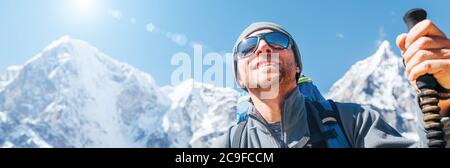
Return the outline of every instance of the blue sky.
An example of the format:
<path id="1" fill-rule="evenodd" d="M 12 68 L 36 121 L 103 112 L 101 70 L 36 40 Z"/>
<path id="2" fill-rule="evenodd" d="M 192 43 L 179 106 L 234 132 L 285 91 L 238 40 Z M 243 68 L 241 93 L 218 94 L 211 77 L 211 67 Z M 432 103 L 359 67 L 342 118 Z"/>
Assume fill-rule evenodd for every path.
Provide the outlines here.
<path id="1" fill-rule="evenodd" d="M 322 92 L 326 92 L 332 84 L 342 76 L 352 64 L 372 54 L 376 49 L 377 42 L 384 39 L 389 40 L 394 46 L 395 37 L 406 29 L 401 19 L 404 13 L 412 7 L 421 7 L 427 9 L 432 20 L 446 33 L 450 33 L 450 1 L 379 0 L 375 1 L 348 0 L 296 1 L 267 1 L 263 0 L 253 1 L 232 0 L 222 1 L 200 0 L 185 1 L 161 0 L 156 1 L 132 0 L 1 0 L 0 4 L 0 69 L 4 71 L 9 65 L 21 64 L 39 52 L 52 41 L 69 34 L 72 38 L 85 40 L 113 58 L 126 62 L 152 75 L 159 85 L 170 84 L 171 73 L 178 67 L 170 64 L 171 58 L 175 53 L 184 52 L 192 56 L 193 52 L 192 44 L 202 44 L 204 53 L 213 52 L 223 53 L 230 52 L 235 40 L 242 30 L 251 23 L 257 21 L 271 21 L 282 25 L 293 35 L 301 50 L 305 74 L 311 77 Z M 394 48 L 395 53 L 399 54 L 399 50 Z"/>

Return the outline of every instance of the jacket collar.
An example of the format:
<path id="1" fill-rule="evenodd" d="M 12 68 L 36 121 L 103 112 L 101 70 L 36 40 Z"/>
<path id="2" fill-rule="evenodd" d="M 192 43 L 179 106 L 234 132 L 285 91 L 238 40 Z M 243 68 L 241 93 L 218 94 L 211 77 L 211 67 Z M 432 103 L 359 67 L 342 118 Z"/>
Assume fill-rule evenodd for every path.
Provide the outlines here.
<path id="1" fill-rule="evenodd" d="M 281 123 L 284 143 L 290 147 L 298 146 L 299 144 L 303 144 L 303 142 L 309 138 L 309 129 L 308 125 L 306 107 L 305 102 L 305 98 L 298 89 L 294 89 L 283 101 L 281 104 Z M 256 113 L 256 110 L 254 106 L 250 110 L 251 113 Z M 259 115 L 256 115 L 260 117 L 266 126 L 267 122 Z"/>

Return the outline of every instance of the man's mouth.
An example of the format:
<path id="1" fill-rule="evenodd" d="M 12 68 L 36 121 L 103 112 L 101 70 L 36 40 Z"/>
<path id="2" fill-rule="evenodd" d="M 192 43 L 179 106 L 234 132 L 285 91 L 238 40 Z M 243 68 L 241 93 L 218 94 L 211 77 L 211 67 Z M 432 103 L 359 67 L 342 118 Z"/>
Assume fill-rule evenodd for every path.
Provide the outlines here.
<path id="1" fill-rule="evenodd" d="M 273 67 L 277 66 L 277 63 L 264 61 L 259 61 L 261 62 L 258 62 L 256 67 L 257 69 L 269 66 L 273 66 Z"/>

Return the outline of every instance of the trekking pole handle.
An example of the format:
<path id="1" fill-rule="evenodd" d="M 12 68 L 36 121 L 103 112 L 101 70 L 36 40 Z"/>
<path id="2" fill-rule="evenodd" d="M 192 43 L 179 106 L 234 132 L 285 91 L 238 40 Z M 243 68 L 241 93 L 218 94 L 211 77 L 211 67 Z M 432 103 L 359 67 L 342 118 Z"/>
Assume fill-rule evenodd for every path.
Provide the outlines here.
<path id="1" fill-rule="evenodd" d="M 431 148 L 444 148 L 446 145 L 445 137 L 445 133 L 443 130 L 443 125 L 441 122 L 441 117 L 439 114 L 440 109 L 438 106 L 439 101 L 438 96 L 437 87 L 440 86 L 437 82 L 435 78 L 430 74 L 426 74 L 419 77 L 416 82 L 417 87 L 420 91 L 419 98 L 419 105 L 424 116 L 424 127 L 426 131 L 428 142 L 428 146 Z M 404 21 L 408 27 L 408 31 L 418 23 L 426 19 L 427 17 L 427 13 L 424 9 L 416 8 L 407 12 L 403 18 Z"/>
<path id="2" fill-rule="evenodd" d="M 415 25 L 421 21 L 425 20 L 427 17 L 427 12 L 423 9 L 419 8 L 415 8 L 410 10 L 404 15 L 403 19 L 407 26 L 409 31 L 414 25 Z"/>
<path id="3" fill-rule="evenodd" d="M 404 16 L 403 19 L 407 26 L 409 31 L 414 25 L 415 25 L 421 21 L 425 20 L 427 17 L 427 13 L 424 9 L 418 8 L 417 8 L 409 10 Z M 429 74 L 427 74 L 422 76 L 421 76 L 418 78 L 416 83 L 419 89 L 424 88 L 432 89 L 436 87 L 437 83 L 433 76 Z"/>

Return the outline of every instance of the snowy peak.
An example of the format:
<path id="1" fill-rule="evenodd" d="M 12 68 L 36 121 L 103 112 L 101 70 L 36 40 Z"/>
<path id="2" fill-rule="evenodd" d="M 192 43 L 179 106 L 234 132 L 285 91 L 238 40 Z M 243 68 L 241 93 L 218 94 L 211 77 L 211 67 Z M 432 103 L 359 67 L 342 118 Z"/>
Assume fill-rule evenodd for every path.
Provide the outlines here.
<path id="1" fill-rule="evenodd" d="M 83 57 L 85 58 L 89 56 L 92 56 L 92 54 L 100 53 L 100 51 L 96 48 L 91 45 L 87 42 L 85 41 L 72 38 L 68 35 L 66 35 L 52 42 L 46 47 L 43 49 L 41 53 L 44 53 L 43 55 L 51 56 L 51 54 L 45 54 L 46 53 L 54 53 L 58 51 L 64 51 L 68 53 L 69 53 L 72 58 L 77 57 Z M 86 51 L 91 53 L 90 55 L 86 55 Z"/>
<path id="2" fill-rule="evenodd" d="M 89 45 L 85 42 L 78 40 L 71 39 L 68 35 L 64 36 L 59 39 L 52 42 L 46 47 L 42 50 L 42 52 L 38 54 L 26 62 L 25 65 L 29 64 L 33 64 L 32 63 L 43 59 L 47 61 L 59 61 L 64 62 L 75 56 L 82 56 L 84 55 L 78 54 L 73 53 L 77 51 L 75 47 L 84 48 L 84 50 L 89 49 L 87 50 L 92 50 L 90 45 Z"/>
<path id="3" fill-rule="evenodd" d="M 416 124 L 420 113 L 415 96 L 415 91 L 404 76 L 404 67 L 402 63 L 402 59 L 393 52 L 388 41 L 384 41 L 373 55 L 365 59 L 354 64 L 330 89 L 326 97 L 337 101 L 346 102 L 351 102 L 369 105 L 381 112 L 383 117 L 393 126 L 403 133 L 416 132 L 418 128 Z M 413 138 L 416 140 L 419 138 Z"/>
<path id="4" fill-rule="evenodd" d="M 150 87 L 156 87 L 155 82 L 151 76 L 125 63 L 120 62 L 112 58 L 101 52 L 96 48 L 84 41 L 70 38 L 70 36 L 64 36 L 57 40 L 54 41 L 38 54 L 26 62 L 23 66 L 25 76 L 22 78 L 33 79 L 30 75 L 37 74 L 41 77 L 45 76 L 50 80 L 56 82 L 60 81 L 67 82 L 67 80 L 76 78 L 77 83 L 88 85 L 96 85 L 102 81 L 112 79 L 116 82 L 125 82 L 126 79 L 131 79 L 142 84 L 149 84 Z"/>
<path id="5" fill-rule="evenodd" d="M 375 53 L 385 53 L 391 51 L 391 45 L 389 41 L 385 40 L 379 45 L 377 52 Z"/>
<path id="6" fill-rule="evenodd" d="M 55 48 L 59 48 L 59 46 L 62 46 L 66 44 L 71 43 L 71 41 L 75 41 L 74 39 L 70 39 L 72 38 L 68 35 L 65 35 L 60 38 L 52 42 L 46 47 L 45 47 L 43 51 L 46 51 L 51 50 Z"/>
<path id="7" fill-rule="evenodd" d="M 346 99 L 351 97 L 358 98 L 357 102 L 368 104 L 374 104 L 381 108 L 390 109 L 394 109 L 397 96 L 392 92 L 397 92 L 398 90 L 411 89 L 407 80 L 403 75 L 404 69 L 401 58 L 394 54 L 391 49 L 389 42 L 384 41 L 380 46 L 376 53 L 365 59 L 356 63 L 346 72 L 344 76 L 335 83 L 328 92 L 327 96 L 331 98 L 342 99 Z M 386 97 L 375 97 L 382 95 Z M 375 94 L 382 94 L 380 95 L 373 95 Z M 404 93 L 409 93 L 409 91 Z"/>
<path id="8" fill-rule="evenodd" d="M 380 61 L 382 61 L 388 59 L 395 59 L 399 58 L 392 50 L 389 41 L 385 40 L 380 45 L 378 49 L 374 55 L 371 57 L 376 57 L 380 59 Z"/>
<path id="9" fill-rule="evenodd" d="M 111 70 L 115 72 L 123 70 L 129 72 L 135 70 L 130 66 L 119 62 L 100 52 L 97 48 L 93 47 L 88 43 L 84 41 L 70 38 L 70 36 L 64 36 L 57 40 L 54 41 L 38 54 L 26 62 L 23 66 L 27 69 L 32 69 L 36 70 L 40 69 L 41 72 L 46 74 L 50 79 L 57 75 L 61 69 L 71 70 L 74 73 L 80 74 L 80 76 L 92 76 L 101 73 L 106 73 Z"/>
<path id="10" fill-rule="evenodd" d="M 366 67 L 366 72 L 368 71 L 372 72 L 380 67 L 388 67 L 393 66 L 390 64 L 398 64 L 401 60 L 402 59 L 398 56 L 392 51 L 390 43 L 387 41 L 383 41 L 380 45 L 375 53 L 367 58 L 361 61 L 357 62 L 354 66 L 362 66 Z"/>

